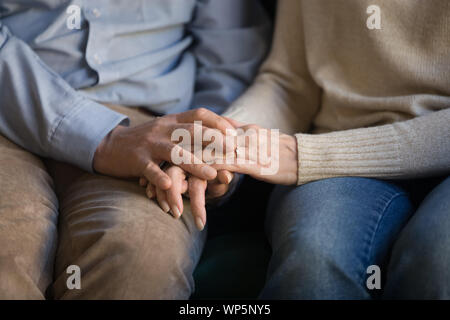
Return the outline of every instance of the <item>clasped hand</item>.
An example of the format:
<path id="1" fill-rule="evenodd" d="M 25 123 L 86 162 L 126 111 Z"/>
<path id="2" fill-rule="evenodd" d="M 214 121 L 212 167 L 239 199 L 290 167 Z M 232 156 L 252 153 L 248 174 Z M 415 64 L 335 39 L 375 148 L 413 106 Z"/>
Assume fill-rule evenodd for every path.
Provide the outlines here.
<path id="1" fill-rule="evenodd" d="M 295 137 L 286 135 L 273 135 L 271 131 L 252 125 L 247 126 L 228 118 L 222 117 L 206 109 L 201 108 L 177 114 L 164 116 L 135 127 L 118 126 L 105 137 L 98 147 L 94 156 L 93 167 L 97 172 L 117 177 L 126 178 L 140 177 L 139 184 L 145 187 L 149 198 L 156 198 L 163 211 L 170 212 L 177 219 L 183 214 L 183 193 L 190 197 L 191 209 L 198 229 L 202 230 L 206 222 L 206 213 L 205 204 L 207 198 L 218 198 L 225 194 L 234 178 L 234 173 L 248 174 L 257 179 L 276 184 L 295 184 L 297 180 L 297 150 Z M 200 142 L 193 139 L 187 143 L 173 140 L 175 130 L 182 130 L 193 137 L 200 132 L 201 136 Z M 169 164 L 163 168 L 159 166 L 164 162 Z M 174 155 L 183 161 L 174 161 Z M 211 144 L 217 148 L 211 149 Z"/>

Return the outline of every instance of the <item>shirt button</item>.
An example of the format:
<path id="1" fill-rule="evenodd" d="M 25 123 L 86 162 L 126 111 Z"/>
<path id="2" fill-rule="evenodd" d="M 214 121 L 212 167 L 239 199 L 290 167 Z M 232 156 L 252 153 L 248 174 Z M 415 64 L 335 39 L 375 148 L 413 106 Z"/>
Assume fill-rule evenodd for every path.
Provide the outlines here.
<path id="1" fill-rule="evenodd" d="M 101 13 L 99 9 L 95 8 L 93 10 L 92 8 L 92 13 L 96 18 L 97 16 L 97 18 L 101 16 Z"/>
<path id="2" fill-rule="evenodd" d="M 95 54 L 94 53 L 93 58 L 96 64 L 101 65 L 102 63 L 102 62 L 99 55 L 98 54 Z"/>

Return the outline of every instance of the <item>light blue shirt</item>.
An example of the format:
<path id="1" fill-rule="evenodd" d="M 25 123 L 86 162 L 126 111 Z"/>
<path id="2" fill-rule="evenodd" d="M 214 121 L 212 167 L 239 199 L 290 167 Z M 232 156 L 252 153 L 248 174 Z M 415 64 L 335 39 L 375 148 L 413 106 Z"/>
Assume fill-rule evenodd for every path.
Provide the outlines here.
<path id="1" fill-rule="evenodd" d="M 270 26 L 267 17 L 257 0 L 33 0 L 26 1 L 0 0 L 0 133 L 24 148 L 39 155 L 74 164 L 88 171 L 92 171 L 92 160 L 98 144 L 118 123 L 126 123 L 126 117 L 103 106 L 98 102 L 144 107 L 155 113 L 164 114 L 184 111 L 192 107 L 206 106 L 220 113 L 248 86 L 267 51 L 270 35 Z M 80 9 L 80 28 L 73 29 L 73 11 L 66 11 L 72 4 Z"/>

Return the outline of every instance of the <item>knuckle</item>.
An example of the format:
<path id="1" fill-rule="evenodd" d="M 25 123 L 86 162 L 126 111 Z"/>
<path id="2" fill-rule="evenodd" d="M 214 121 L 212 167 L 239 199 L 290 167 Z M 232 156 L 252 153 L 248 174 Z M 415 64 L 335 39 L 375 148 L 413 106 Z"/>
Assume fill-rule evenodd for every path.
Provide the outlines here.
<path id="1" fill-rule="evenodd" d="M 167 174 L 170 174 L 176 171 L 175 168 L 177 167 L 171 166 L 170 166 L 164 170 Z"/>
<path id="2" fill-rule="evenodd" d="M 185 128 L 193 135 L 195 131 L 196 125 L 192 123 L 189 123 L 188 125 L 187 123 Z"/>
<path id="3" fill-rule="evenodd" d="M 222 127 L 224 128 L 227 127 L 223 125 L 225 124 L 223 123 L 221 118 L 215 118 L 213 121 L 214 126 L 217 128 L 222 129 Z"/>
<path id="4" fill-rule="evenodd" d="M 173 153 L 171 152 L 176 152 L 180 153 L 182 152 L 182 148 L 179 145 L 170 143 L 165 143 L 164 145 L 164 149 L 167 154 L 170 155 Z"/>
<path id="5" fill-rule="evenodd" d="M 246 126 L 247 129 L 251 129 L 256 131 L 258 128 L 259 127 L 255 124 L 248 124 L 250 125 Z"/>
<path id="6" fill-rule="evenodd" d="M 168 126 L 170 122 L 166 121 L 168 120 L 162 117 L 158 117 L 152 120 L 149 132 L 154 133 L 160 133 Z"/>
<path id="7" fill-rule="evenodd" d="M 144 141 L 149 144 L 152 144 L 154 142 L 153 138 L 154 136 L 151 131 L 150 132 L 146 132 L 144 136 Z"/>
<path id="8" fill-rule="evenodd" d="M 161 126 L 164 121 L 164 120 L 161 119 L 163 118 L 158 117 L 154 119 L 153 118 L 152 125 L 152 129 L 156 129 L 160 127 L 161 127 Z"/>
<path id="9" fill-rule="evenodd" d="M 197 118 L 202 118 L 206 116 L 209 112 L 209 110 L 205 108 L 202 107 L 197 109 L 194 112 L 194 116 Z"/>

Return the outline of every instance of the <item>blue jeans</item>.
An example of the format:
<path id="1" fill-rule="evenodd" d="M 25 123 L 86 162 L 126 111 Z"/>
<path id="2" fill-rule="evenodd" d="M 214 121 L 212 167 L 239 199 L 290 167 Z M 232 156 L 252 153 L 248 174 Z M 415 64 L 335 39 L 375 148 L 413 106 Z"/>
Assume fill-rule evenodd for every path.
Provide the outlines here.
<path id="1" fill-rule="evenodd" d="M 267 281 L 260 297 L 264 299 L 332 299 L 409 298 L 450 299 L 450 177 L 435 186 L 418 207 L 414 204 L 408 188 L 392 182 L 366 178 L 346 177 L 321 180 L 296 187 L 276 187 L 271 197 L 266 218 L 266 230 L 273 252 L 269 267 Z M 366 285 L 367 269 L 371 265 L 379 265 L 382 275 L 382 290 L 369 290 Z"/>

